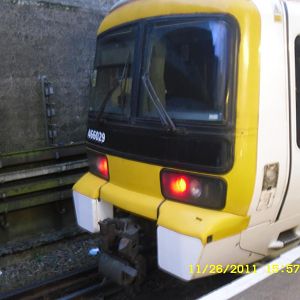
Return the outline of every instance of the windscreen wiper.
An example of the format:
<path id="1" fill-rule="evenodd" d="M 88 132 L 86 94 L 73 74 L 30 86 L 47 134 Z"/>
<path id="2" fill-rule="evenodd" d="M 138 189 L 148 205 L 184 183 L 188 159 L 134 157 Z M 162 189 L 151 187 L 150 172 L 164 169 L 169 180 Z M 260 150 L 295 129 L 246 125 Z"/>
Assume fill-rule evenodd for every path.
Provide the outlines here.
<path id="1" fill-rule="evenodd" d="M 113 93 L 120 84 L 117 80 L 116 82 L 113 86 L 108 92 L 101 105 L 98 113 L 96 117 L 97 122 L 98 121 L 100 120 L 103 113 L 106 105 L 109 100 L 111 97 Z"/>
<path id="2" fill-rule="evenodd" d="M 142 79 L 147 92 L 150 97 L 150 98 L 158 112 L 160 118 L 165 127 L 169 130 L 173 132 L 177 131 L 177 129 L 174 123 L 168 114 L 161 102 L 155 90 L 149 77 L 149 73 L 147 72 L 143 75 Z"/>
<path id="3" fill-rule="evenodd" d="M 123 83 L 123 86 L 121 85 L 121 92 L 119 96 L 122 106 L 124 112 L 125 101 L 124 101 L 126 96 L 126 92 L 128 80 L 129 70 L 129 64 L 131 56 L 129 52 L 128 57 L 126 63 L 124 67 L 124 68 L 122 76 L 123 80 L 122 78 L 121 84 Z"/>
<path id="4" fill-rule="evenodd" d="M 124 66 L 120 80 L 117 80 L 115 84 L 113 85 L 112 89 L 110 89 L 103 101 L 100 108 L 96 118 L 98 122 L 101 118 L 104 112 L 105 108 L 113 93 L 120 85 L 121 87 L 121 92 L 120 97 L 124 97 L 124 95 L 126 91 L 126 87 L 127 83 L 130 58 L 130 54 L 129 52 L 128 57 Z M 124 87 L 122 87 L 122 83 L 125 81 Z"/>

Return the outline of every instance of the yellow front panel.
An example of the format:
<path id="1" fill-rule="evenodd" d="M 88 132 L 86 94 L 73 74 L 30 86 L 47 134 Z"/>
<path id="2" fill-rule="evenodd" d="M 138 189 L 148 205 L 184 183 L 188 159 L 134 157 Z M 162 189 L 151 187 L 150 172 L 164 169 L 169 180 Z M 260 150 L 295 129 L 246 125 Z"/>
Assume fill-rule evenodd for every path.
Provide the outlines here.
<path id="1" fill-rule="evenodd" d="M 160 173 L 161 167 L 153 165 L 127 160 L 109 155 L 108 160 L 110 176 L 110 182 L 101 189 L 101 198 L 127 211 L 152 219 L 157 219 L 157 214 L 158 208 L 163 199 L 160 190 Z"/>
<path id="2" fill-rule="evenodd" d="M 247 0 L 138 0 L 124 5 L 113 12 L 103 21 L 98 33 L 101 33 L 113 27 L 139 19 L 159 16 L 204 13 L 224 13 L 232 15 L 238 22 L 241 34 L 238 63 L 235 142 L 233 167 L 228 173 L 221 176 L 228 184 L 226 206 L 222 211 L 210 210 L 171 201 L 164 201 L 160 188 L 160 172 L 163 167 L 129 160 L 108 155 L 110 178 L 108 183 L 90 174 L 82 179 L 75 185 L 74 189 L 92 198 L 97 198 L 99 190 L 101 198 L 127 211 L 155 220 L 159 212 L 158 224 L 171 230 L 201 239 L 204 244 L 211 239 L 216 240 L 235 235 L 245 229 L 248 225 L 247 212 L 252 199 L 256 174 L 257 142 L 260 68 L 259 59 L 260 36 L 261 32 L 259 12 L 253 3 Z"/>
<path id="3" fill-rule="evenodd" d="M 99 29 L 98 33 L 101 33 L 113 27 L 136 20 L 153 17 L 171 15 L 178 15 L 202 13 L 225 13 L 234 16 L 239 24 L 241 36 L 239 52 L 238 66 L 236 116 L 236 123 L 234 159 L 234 166 L 228 173 L 221 176 L 226 180 L 228 187 L 226 205 L 223 211 L 242 216 L 246 216 L 253 195 L 256 173 L 257 139 L 258 125 L 259 89 L 259 75 L 260 69 L 259 54 L 261 27 L 260 16 L 256 7 L 252 1 L 243 0 L 138 0 L 124 5 L 118 8 L 105 18 Z M 130 166 L 131 172 L 135 175 L 126 181 L 118 179 L 115 184 L 121 183 L 125 189 L 136 191 L 140 191 L 145 194 L 158 197 L 159 179 L 159 167 L 149 166 L 149 169 L 155 169 L 155 172 L 148 172 L 146 168 L 141 169 L 139 163 L 129 162 L 124 161 L 123 164 Z M 148 189 L 144 190 L 141 186 L 134 185 L 133 181 L 140 178 L 140 176 L 153 185 L 153 189 Z M 115 172 L 124 172 L 116 167 L 114 171 L 111 172 L 112 176 L 119 176 L 118 174 L 114 175 Z M 147 172 L 146 174 L 142 173 L 143 170 Z M 122 163 L 117 164 L 122 167 Z M 176 227 L 174 219 L 174 228 Z M 184 205 L 181 209 L 185 209 Z"/>
<path id="4" fill-rule="evenodd" d="M 108 182 L 96 176 L 89 172 L 88 172 L 79 179 L 73 187 L 73 190 L 83 195 L 92 199 L 99 199 L 100 195 L 100 188 L 105 185 Z"/>
<path id="5" fill-rule="evenodd" d="M 215 241 L 227 237 L 235 235 L 246 229 L 249 221 L 249 217 L 243 217 L 223 212 L 196 207 L 189 205 L 184 205 L 171 201 L 165 201 L 160 208 L 158 223 L 159 225 L 177 232 L 186 235 L 198 238 L 205 244 L 207 243 L 207 239 L 210 238 L 210 241 Z"/>

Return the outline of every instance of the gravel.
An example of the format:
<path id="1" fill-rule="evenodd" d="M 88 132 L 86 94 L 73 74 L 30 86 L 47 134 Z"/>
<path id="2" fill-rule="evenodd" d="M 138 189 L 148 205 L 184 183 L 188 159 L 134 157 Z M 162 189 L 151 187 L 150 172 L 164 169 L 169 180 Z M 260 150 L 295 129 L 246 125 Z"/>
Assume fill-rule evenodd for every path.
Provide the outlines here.
<path id="1" fill-rule="evenodd" d="M 6 243 L 0 247 L 0 259 L 4 256 L 13 254 L 41 246 L 53 243 L 63 239 L 69 238 L 73 238 L 79 235 L 84 233 L 78 226 L 74 225 L 75 226 L 69 226 L 66 228 L 59 230 L 55 230 L 44 233 L 37 234 L 33 237 L 29 238 L 27 236 L 23 238 L 18 238 L 17 240 L 13 240 Z"/>
<path id="2" fill-rule="evenodd" d="M 17 288 L 21 288 L 36 282 L 54 278 L 59 275 L 82 268 L 96 266 L 97 264 L 97 258 L 89 256 L 88 252 L 90 248 L 97 247 L 98 235 L 85 234 L 75 238 L 61 241 L 53 244 L 41 246 L 15 254 L 0 257 L 0 292 L 6 292 Z"/>
<path id="3" fill-rule="evenodd" d="M 98 246 L 99 235 L 84 234 L 80 236 L 66 239 L 59 242 L 41 246 L 14 254 L 2 256 L 0 256 L 0 293 L 23 287 L 41 281 L 54 278 L 60 275 L 83 268 L 97 266 L 98 258 L 87 255 L 89 250 Z M 231 274 L 213 276 L 190 282 L 183 282 L 159 270 L 153 266 L 152 270 L 148 275 L 146 280 L 138 292 L 130 290 L 126 292 L 117 294 L 110 299 L 115 300 L 140 299 L 140 300 L 155 299 L 195 299 L 237 278 Z M 102 299 L 102 296 L 94 294 L 90 299 Z"/>

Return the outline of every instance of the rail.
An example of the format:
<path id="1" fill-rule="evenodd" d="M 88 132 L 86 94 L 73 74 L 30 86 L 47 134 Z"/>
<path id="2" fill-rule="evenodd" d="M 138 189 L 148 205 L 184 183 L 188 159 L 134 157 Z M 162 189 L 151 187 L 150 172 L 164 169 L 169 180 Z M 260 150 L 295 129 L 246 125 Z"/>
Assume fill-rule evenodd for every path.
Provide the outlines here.
<path id="1" fill-rule="evenodd" d="M 87 170 L 87 162 L 85 150 L 85 145 L 82 143 L 72 144 L 72 145 L 47 148 L 32 151 L 4 154 L 0 154 L 0 214 L 4 214 L 10 212 L 53 202 L 66 199 L 71 198 L 71 187 L 79 177 L 83 175 Z"/>
<path id="2" fill-rule="evenodd" d="M 64 300 L 77 299 L 87 294 L 95 293 L 99 294 L 103 297 L 112 295 L 119 292 L 121 288 L 100 278 L 97 267 L 92 267 L 88 268 L 82 269 L 67 273 L 58 277 L 39 282 L 27 287 L 4 293 L 0 293 L 0 300 L 4 299 L 8 300 L 12 299 L 15 300 L 20 299 L 24 300 L 45 299 L 59 299 Z"/>

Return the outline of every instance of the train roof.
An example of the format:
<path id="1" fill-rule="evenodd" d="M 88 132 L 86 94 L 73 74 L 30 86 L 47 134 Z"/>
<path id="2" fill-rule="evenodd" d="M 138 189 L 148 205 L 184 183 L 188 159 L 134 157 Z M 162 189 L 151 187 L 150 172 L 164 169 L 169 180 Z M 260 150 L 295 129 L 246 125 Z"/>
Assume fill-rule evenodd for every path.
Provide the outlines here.
<path id="1" fill-rule="evenodd" d="M 141 0 L 120 0 L 118 1 L 111 7 L 110 12 L 111 12 L 116 9 L 122 6 L 131 3 L 129 2 L 138 1 L 143 1 Z M 300 0 L 281 0 L 275 1 L 277 0 L 273 1 L 275 0 L 270 0 L 268 1 L 275 2 L 281 1 L 284 2 L 295 2 L 300 4 Z"/>
<path id="2" fill-rule="evenodd" d="M 289 2 L 300 4 L 300 0 L 251 0 L 253 1 L 245 0 L 206 0 L 120 0 L 113 5 L 107 17 L 103 21 L 98 30 L 98 34 L 116 26 L 137 20 L 156 16 L 180 14 L 193 14 L 201 11 L 206 12 L 212 11 L 217 12 L 227 12 L 236 16 L 239 15 L 246 14 L 250 17 L 258 12 L 257 5 L 263 3 L 266 8 L 274 10 L 280 3 Z"/>

